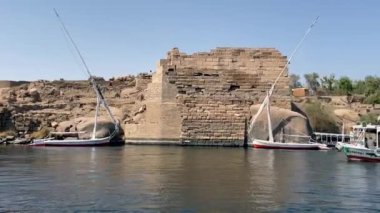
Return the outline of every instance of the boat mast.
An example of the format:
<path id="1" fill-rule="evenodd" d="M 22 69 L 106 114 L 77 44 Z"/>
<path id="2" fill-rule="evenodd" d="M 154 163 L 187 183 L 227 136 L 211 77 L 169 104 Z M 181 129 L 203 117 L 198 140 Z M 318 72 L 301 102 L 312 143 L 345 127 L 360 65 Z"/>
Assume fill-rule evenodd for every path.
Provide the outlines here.
<path id="1" fill-rule="evenodd" d="M 272 142 L 274 141 L 273 136 L 272 125 L 270 113 L 270 106 L 269 101 L 270 103 L 269 91 L 267 95 L 268 99 L 268 102 L 266 106 L 267 110 L 267 114 L 268 126 L 268 131 L 269 141 Z"/>
<path id="2" fill-rule="evenodd" d="M 92 139 L 96 139 L 97 122 L 99 108 L 100 102 L 99 98 L 97 96 L 97 102 L 96 106 L 95 119 L 93 131 L 92 135 Z"/>
<path id="3" fill-rule="evenodd" d="M 317 22 L 319 18 L 319 16 L 318 16 L 309 27 L 302 38 L 298 43 L 293 51 L 290 56 L 286 64 L 275 80 L 266 96 L 259 109 L 252 119 L 250 125 L 248 129 L 248 132 L 251 132 L 253 128 L 254 123 L 255 124 L 258 117 L 262 112 L 264 108 L 267 104 L 270 104 L 269 101 L 270 96 L 273 94 L 275 86 L 279 80 L 282 75 L 285 71 L 290 63 L 293 57 L 308 35 L 311 31 L 311 30 Z"/>
<path id="4" fill-rule="evenodd" d="M 54 10 L 56 16 L 60 23 L 65 34 L 69 39 L 72 45 L 75 49 L 77 53 L 80 58 L 84 68 L 88 75 L 92 86 L 96 94 L 97 98 L 97 102 L 95 118 L 95 122 L 93 132 L 93 136 L 92 134 L 93 139 L 95 138 L 95 134 L 97 125 L 98 109 L 101 104 L 103 105 L 115 126 L 115 131 L 118 131 L 118 122 L 114 117 L 108 106 L 108 105 L 99 87 L 90 71 L 90 70 L 81 53 L 79 49 L 68 30 L 67 29 L 64 23 L 60 17 L 56 9 L 54 7 L 53 11 Z"/>
<path id="5" fill-rule="evenodd" d="M 379 149 L 379 141 L 380 137 L 379 139 L 380 131 L 380 126 L 377 126 L 376 129 L 376 148 Z"/>

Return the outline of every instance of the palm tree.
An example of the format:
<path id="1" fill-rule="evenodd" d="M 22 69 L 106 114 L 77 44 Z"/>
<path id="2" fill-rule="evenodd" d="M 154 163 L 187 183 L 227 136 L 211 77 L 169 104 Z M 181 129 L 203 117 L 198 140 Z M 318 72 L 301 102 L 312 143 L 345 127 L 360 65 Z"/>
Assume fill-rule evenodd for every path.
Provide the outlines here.
<path id="1" fill-rule="evenodd" d="M 320 85 L 319 80 L 318 82 L 319 75 L 317 73 L 313 72 L 314 73 L 306 74 L 304 75 L 305 81 L 306 79 L 306 85 L 307 83 L 308 87 L 312 92 L 312 94 L 316 94 L 315 93 Z"/>
<path id="2" fill-rule="evenodd" d="M 334 74 L 330 74 L 330 76 L 323 76 L 321 79 L 321 84 L 324 89 L 328 89 L 326 90 L 330 93 L 333 91 L 334 87 L 334 83 L 336 82 L 335 77 L 335 75 Z"/>
<path id="3" fill-rule="evenodd" d="M 290 85 L 289 84 L 290 88 L 297 88 L 302 87 L 302 84 L 298 81 L 300 80 L 300 76 L 295 74 L 291 74 L 290 77 L 290 83 L 289 81 Z"/>

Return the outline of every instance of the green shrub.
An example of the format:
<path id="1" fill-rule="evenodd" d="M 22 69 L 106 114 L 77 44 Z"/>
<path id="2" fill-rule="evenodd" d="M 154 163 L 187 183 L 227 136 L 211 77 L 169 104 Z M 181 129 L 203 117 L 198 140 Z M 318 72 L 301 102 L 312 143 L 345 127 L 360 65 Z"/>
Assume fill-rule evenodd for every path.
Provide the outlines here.
<path id="1" fill-rule="evenodd" d="M 380 92 L 377 92 L 377 93 L 370 95 L 364 100 L 364 103 L 369 104 L 380 104 Z"/>
<path id="2" fill-rule="evenodd" d="M 50 131 L 48 128 L 44 127 L 41 130 L 34 132 L 31 134 L 31 138 L 36 139 L 40 139 L 45 138 L 49 135 Z"/>
<path id="3" fill-rule="evenodd" d="M 362 122 L 368 124 L 375 124 L 379 125 L 380 124 L 380 120 L 379 122 L 378 117 L 379 115 L 373 113 L 370 113 L 366 114 L 360 117 L 360 122 Z"/>
<path id="4" fill-rule="evenodd" d="M 313 102 L 307 103 L 305 105 L 305 112 L 307 115 L 310 121 L 311 125 L 314 130 L 315 131 L 320 132 L 324 132 L 339 133 L 339 128 L 334 118 L 335 118 L 334 114 L 331 109 L 317 101 Z"/>

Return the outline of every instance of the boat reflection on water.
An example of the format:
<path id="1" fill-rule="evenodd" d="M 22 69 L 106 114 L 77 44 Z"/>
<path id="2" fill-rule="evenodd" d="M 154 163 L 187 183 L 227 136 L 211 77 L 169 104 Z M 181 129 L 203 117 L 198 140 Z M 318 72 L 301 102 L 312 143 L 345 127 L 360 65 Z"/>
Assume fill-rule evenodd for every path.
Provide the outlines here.
<path id="1" fill-rule="evenodd" d="M 304 182 L 305 177 L 302 171 L 305 166 L 304 161 L 299 158 L 305 152 L 301 152 L 282 150 L 255 150 L 247 154 L 247 159 L 251 168 L 250 170 L 250 185 L 249 183 L 251 194 L 250 199 L 254 202 L 257 207 L 257 210 L 274 210 L 279 209 L 284 205 L 293 199 L 297 199 L 296 197 L 292 197 L 291 193 L 295 179 L 300 182 Z M 283 157 L 284 155 L 289 155 L 285 160 Z"/>

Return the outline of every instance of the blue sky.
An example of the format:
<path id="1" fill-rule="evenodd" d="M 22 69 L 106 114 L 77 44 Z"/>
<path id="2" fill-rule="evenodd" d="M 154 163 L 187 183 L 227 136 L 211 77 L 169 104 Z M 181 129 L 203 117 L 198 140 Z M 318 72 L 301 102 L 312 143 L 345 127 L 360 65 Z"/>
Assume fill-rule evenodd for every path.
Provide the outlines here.
<path id="1" fill-rule="evenodd" d="M 189 1 L 171 0 L 140 0 L 136 1 L 118 0 L 0 0 L 0 80 L 73 79 L 86 79 L 77 60 L 72 55 L 52 9 L 57 8 L 63 20 L 83 54 L 90 68 L 95 75 L 104 77 L 121 76 L 154 70 L 159 59 L 166 57 L 167 51 L 176 46 L 182 51 L 189 54 L 200 51 L 208 51 L 216 47 L 273 47 L 278 49 L 285 55 L 289 55 L 315 17 L 320 16 L 319 22 L 292 61 L 289 72 L 303 76 L 304 73 L 316 72 L 323 76 L 334 72 L 338 77 L 344 75 L 359 79 L 367 75 L 380 75 L 380 1 L 326 0 L 285 0 L 281 1 L 269 0 L 207 0 L 193 0 Z"/>

